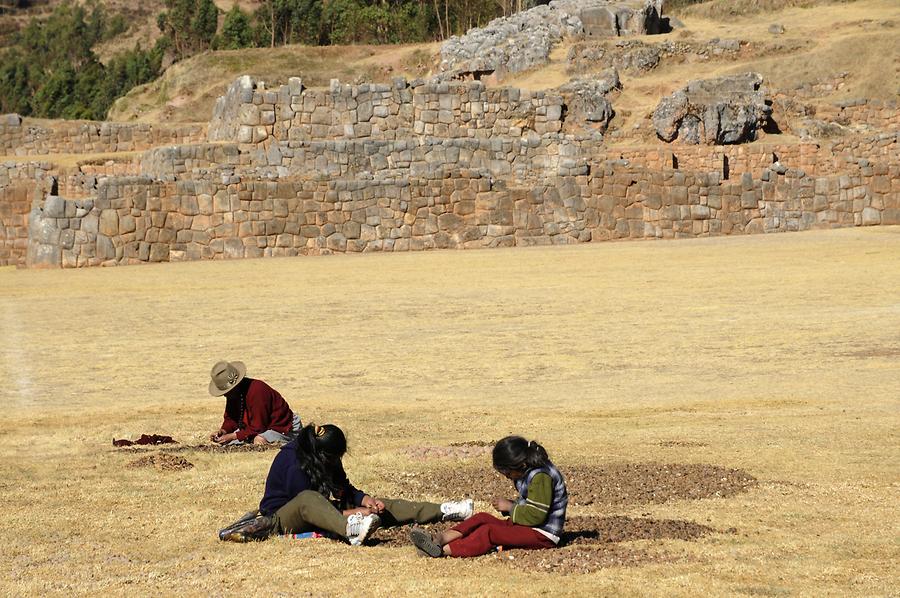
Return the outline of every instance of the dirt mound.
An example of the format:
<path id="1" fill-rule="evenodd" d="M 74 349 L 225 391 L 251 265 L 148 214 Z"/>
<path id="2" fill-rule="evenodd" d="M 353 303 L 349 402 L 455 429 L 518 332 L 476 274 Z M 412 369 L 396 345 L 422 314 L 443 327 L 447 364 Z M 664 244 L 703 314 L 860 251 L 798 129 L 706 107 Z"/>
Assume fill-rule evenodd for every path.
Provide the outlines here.
<path id="1" fill-rule="evenodd" d="M 691 541 L 718 531 L 713 528 L 686 520 L 660 520 L 649 518 L 634 518 L 626 516 L 611 516 L 607 517 L 572 517 L 567 520 L 562 542 L 567 545 L 604 544 L 641 540 L 675 539 Z"/>
<path id="2" fill-rule="evenodd" d="M 496 441 L 490 440 L 491 441 L 477 440 L 469 440 L 471 441 L 452 442 L 449 446 L 456 447 L 493 447 L 496 443 Z"/>
<path id="3" fill-rule="evenodd" d="M 671 500 L 728 497 L 745 491 L 757 483 L 756 479 L 745 471 L 712 465 L 691 464 L 628 463 L 620 462 L 594 466 L 559 466 L 567 482 L 571 505 L 586 505 L 597 504 L 610 506 L 661 503 Z M 490 469 L 486 468 L 458 468 L 400 475 L 401 488 L 394 494 L 405 498 L 426 495 L 477 497 L 485 500 L 495 496 L 508 496 L 514 493 L 511 482 Z"/>
<path id="4" fill-rule="evenodd" d="M 492 446 L 476 445 L 458 443 L 446 447 L 438 446 L 416 446 L 410 447 L 405 451 L 406 455 L 412 458 L 417 459 L 450 458 L 461 459 L 480 457 L 490 454 L 492 450 Z"/>
<path id="5" fill-rule="evenodd" d="M 699 448 L 708 447 L 708 444 L 701 442 L 694 441 L 672 440 L 662 441 L 656 444 L 662 447 L 668 448 L 677 447 L 686 447 Z"/>
<path id="6" fill-rule="evenodd" d="M 570 496 L 574 504 L 587 505 L 593 504 L 616 505 L 662 503 L 672 500 L 687 499 L 692 500 L 719 497 L 728 497 L 744 492 L 750 487 L 755 486 L 757 481 L 753 476 L 742 470 L 703 464 L 617 463 L 598 467 L 578 466 L 565 469 Z"/>
<path id="7" fill-rule="evenodd" d="M 719 533 L 716 529 L 687 520 L 661 520 L 650 518 L 634 518 L 625 516 L 592 517 L 586 516 L 568 517 L 560 545 L 582 547 L 642 540 L 673 539 L 691 541 L 712 533 Z M 375 537 L 379 546 L 401 546 L 409 543 L 408 536 L 410 525 L 379 529 Z M 421 526 L 434 533 L 453 527 L 451 522 Z"/>
<path id="8" fill-rule="evenodd" d="M 212 453 L 235 452 L 265 452 L 271 450 L 280 450 L 284 444 L 276 443 L 271 443 L 263 445 L 252 444 L 248 444 L 229 446 L 222 446 L 214 444 L 208 444 L 190 445 L 182 447 L 168 447 L 162 450 L 166 452 L 205 452 Z"/>
<path id="9" fill-rule="evenodd" d="M 673 556 L 665 552 L 652 552 L 647 550 L 612 544 L 608 545 L 587 547 L 568 547 L 546 550 L 525 550 L 503 551 L 480 557 L 485 560 L 490 559 L 504 565 L 531 572 L 539 571 L 557 573 L 591 573 L 603 569 L 614 567 L 635 567 L 653 563 L 668 562 L 675 560 Z"/>
<path id="10" fill-rule="evenodd" d="M 142 457 L 127 464 L 128 468 L 137 468 L 152 467 L 161 471 L 179 471 L 189 469 L 195 466 L 184 458 L 166 454 L 157 454 Z"/>
<path id="11" fill-rule="evenodd" d="M 708 534 L 718 532 L 713 528 L 685 520 L 658 520 L 650 518 L 633 518 L 625 516 L 605 517 L 573 517 L 567 520 L 560 547 L 554 550 L 503 550 L 480 557 L 527 570 L 568 573 L 588 573 L 613 566 L 640 566 L 648 563 L 671 561 L 674 557 L 664 552 L 653 552 L 645 549 L 622 546 L 623 542 L 643 540 L 677 539 L 687 541 L 693 541 Z M 410 526 L 379 529 L 373 539 L 377 546 L 396 548 L 406 546 L 413 548 L 408 538 Z M 442 523 L 424 527 L 433 533 L 449 528 L 452 524 Z"/>
<path id="12" fill-rule="evenodd" d="M 154 450 L 158 450 L 165 453 L 179 453 L 190 452 L 213 453 L 250 452 L 263 452 L 275 449 L 279 449 L 284 445 L 275 443 L 264 445 L 247 444 L 232 446 L 221 446 L 213 444 L 183 445 L 154 448 Z M 141 452 L 146 451 L 150 447 L 128 446 L 123 446 L 120 451 Z"/>

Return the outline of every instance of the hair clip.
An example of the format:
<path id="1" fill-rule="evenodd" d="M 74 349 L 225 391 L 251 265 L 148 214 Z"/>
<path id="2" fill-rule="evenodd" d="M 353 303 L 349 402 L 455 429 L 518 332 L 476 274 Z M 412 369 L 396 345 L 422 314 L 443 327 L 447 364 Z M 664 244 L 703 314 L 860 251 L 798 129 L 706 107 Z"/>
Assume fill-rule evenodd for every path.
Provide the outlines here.
<path id="1" fill-rule="evenodd" d="M 317 425 L 316 424 L 314 431 L 316 437 L 323 437 L 325 434 L 326 430 L 323 426 Z"/>

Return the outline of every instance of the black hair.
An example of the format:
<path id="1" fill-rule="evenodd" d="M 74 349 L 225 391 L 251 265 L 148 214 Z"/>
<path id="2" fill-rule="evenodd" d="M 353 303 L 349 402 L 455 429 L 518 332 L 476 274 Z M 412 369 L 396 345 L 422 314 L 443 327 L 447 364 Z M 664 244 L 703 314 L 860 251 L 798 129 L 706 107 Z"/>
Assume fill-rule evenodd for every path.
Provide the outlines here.
<path id="1" fill-rule="evenodd" d="M 298 445 L 297 456 L 299 467 L 309 475 L 311 488 L 323 494 L 327 498 L 332 495 L 336 497 L 340 494 L 341 490 L 335 477 L 342 468 L 341 459 L 347 450 L 346 438 L 342 430 L 335 425 L 327 424 L 320 426 L 311 423 L 301 429 L 298 435 Z"/>
<path id="2" fill-rule="evenodd" d="M 520 436 L 507 436 L 496 443 L 492 453 L 493 465 L 495 469 L 509 471 L 522 471 L 546 465 L 550 460 L 544 447 L 535 441 L 529 441 Z"/>

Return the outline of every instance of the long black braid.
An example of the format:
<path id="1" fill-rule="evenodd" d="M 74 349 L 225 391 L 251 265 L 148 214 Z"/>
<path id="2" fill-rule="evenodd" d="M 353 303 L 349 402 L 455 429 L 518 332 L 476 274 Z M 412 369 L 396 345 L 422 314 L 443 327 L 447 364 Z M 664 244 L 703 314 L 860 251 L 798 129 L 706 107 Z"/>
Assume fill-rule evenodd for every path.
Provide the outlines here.
<path id="1" fill-rule="evenodd" d="M 310 424 L 300 430 L 298 437 L 298 444 L 297 457 L 300 468 L 308 474 L 312 488 L 328 498 L 332 495 L 336 498 L 340 497 L 342 490 L 339 484 L 343 481 L 335 479 L 342 470 L 341 460 L 347 449 L 346 437 L 340 428 L 331 424 L 320 425 Z"/>

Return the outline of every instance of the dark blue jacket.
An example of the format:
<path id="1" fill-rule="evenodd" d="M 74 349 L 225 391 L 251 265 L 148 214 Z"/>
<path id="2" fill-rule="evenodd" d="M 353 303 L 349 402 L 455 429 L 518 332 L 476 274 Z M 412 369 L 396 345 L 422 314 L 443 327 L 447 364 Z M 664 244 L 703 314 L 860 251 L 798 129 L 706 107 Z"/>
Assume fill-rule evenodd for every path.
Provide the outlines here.
<path id="1" fill-rule="evenodd" d="M 265 515 L 271 515 L 301 492 L 311 489 L 309 476 L 300 466 L 297 459 L 298 441 L 294 440 L 285 445 L 276 456 L 272 464 L 266 480 L 265 491 L 259 507 L 260 512 Z M 335 480 L 341 495 L 333 497 L 341 503 L 343 508 L 350 508 L 360 505 L 365 494 L 350 483 L 341 464 Z"/>

